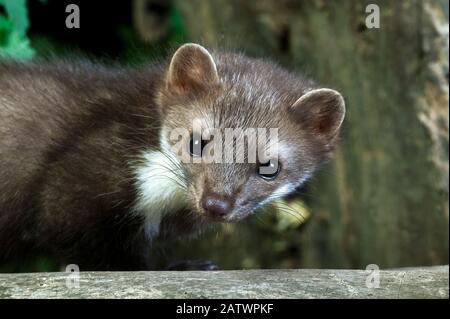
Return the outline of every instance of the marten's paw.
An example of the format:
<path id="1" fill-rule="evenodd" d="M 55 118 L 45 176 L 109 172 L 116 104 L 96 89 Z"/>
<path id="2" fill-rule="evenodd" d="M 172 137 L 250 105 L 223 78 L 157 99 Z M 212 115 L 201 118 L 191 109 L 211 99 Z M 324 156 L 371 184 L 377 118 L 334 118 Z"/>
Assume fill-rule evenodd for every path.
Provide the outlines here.
<path id="1" fill-rule="evenodd" d="M 168 265 L 165 270 L 174 271 L 183 271 L 196 270 L 211 271 L 218 270 L 217 266 L 214 262 L 206 260 L 188 260 L 186 261 L 181 261 L 173 262 Z"/>

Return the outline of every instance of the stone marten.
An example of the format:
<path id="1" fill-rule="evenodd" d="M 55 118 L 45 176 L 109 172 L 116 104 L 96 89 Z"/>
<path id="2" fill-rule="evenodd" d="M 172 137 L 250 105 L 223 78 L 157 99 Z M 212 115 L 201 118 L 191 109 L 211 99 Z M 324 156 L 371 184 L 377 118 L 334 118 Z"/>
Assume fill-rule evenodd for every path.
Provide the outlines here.
<path id="1" fill-rule="evenodd" d="M 140 270 L 153 268 L 152 248 L 160 242 L 198 234 L 212 225 L 238 221 L 252 214 L 257 208 L 292 192 L 313 174 L 320 165 L 330 157 L 336 144 L 345 112 L 344 98 L 337 91 L 320 87 L 312 81 L 289 72 L 271 62 L 234 53 L 209 51 L 198 44 L 184 44 L 176 50 L 169 63 L 156 63 L 136 69 L 101 66 L 91 62 L 0 62 L 0 262 L 38 252 L 52 255 L 64 263 L 78 264 L 81 270 Z M 244 161 L 201 161 L 204 151 L 211 145 L 225 144 L 225 138 L 211 135 L 207 140 L 192 127 L 196 120 L 200 129 L 214 129 L 218 132 L 238 128 L 243 135 L 250 128 L 271 128 L 276 130 L 277 158 L 243 156 Z M 177 140 L 171 135 L 180 128 L 188 135 Z M 174 149 L 175 145 L 184 155 L 184 161 Z M 231 157 L 250 148 L 246 146 Z"/>

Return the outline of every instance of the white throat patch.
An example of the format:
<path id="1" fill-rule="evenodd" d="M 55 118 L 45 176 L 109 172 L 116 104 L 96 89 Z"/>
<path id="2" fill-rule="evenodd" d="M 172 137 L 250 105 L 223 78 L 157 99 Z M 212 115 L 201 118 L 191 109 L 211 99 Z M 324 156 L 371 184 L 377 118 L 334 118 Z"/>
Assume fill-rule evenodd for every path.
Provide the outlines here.
<path id="1" fill-rule="evenodd" d="M 183 173 L 178 170 L 180 169 L 177 165 L 179 162 L 178 158 L 170 152 L 169 147 L 165 141 L 161 137 L 161 150 L 150 150 L 143 152 L 142 157 L 143 159 L 141 164 L 135 167 L 136 184 L 138 191 L 138 198 L 134 211 L 145 216 L 145 230 L 150 239 L 158 235 L 161 221 L 164 216 L 176 211 L 184 205 L 185 201 L 185 193 L 183 189 L 184 181 L 179 175 Z"/>

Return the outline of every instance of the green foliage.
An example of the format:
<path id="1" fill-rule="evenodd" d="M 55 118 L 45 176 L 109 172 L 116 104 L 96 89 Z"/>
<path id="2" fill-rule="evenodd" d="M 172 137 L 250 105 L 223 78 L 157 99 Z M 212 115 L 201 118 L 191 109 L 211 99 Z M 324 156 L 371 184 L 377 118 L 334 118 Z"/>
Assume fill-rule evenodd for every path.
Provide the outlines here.
<path id="1" fill-rule="evenodd" d="M 0 7 L 4 8 L 6 15 L 0 14 L 0 58 L 31 59 L 34 55 L 34 51 L 30 44 L 30 42 L 26 35 L 26 32 L 29 26 L 28 14 L 26 4 L 26 0 L 0 0 Z"/>

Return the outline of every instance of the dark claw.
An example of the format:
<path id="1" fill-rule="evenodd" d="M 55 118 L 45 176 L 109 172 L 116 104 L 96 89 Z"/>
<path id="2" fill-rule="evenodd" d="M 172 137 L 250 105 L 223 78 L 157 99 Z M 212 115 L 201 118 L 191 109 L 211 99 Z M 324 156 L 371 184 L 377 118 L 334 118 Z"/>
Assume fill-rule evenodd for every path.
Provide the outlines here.
<path id="1" fill-rule="evenodd" d="M 188 260 L 186 261 L 181 261 L 173 262 L 168 265 L 165 270 L 176 271 L 185 271 L 194 270 L 211 271 L 218 270 L 218 266 L 211 261 L 199 260 Z"/>

